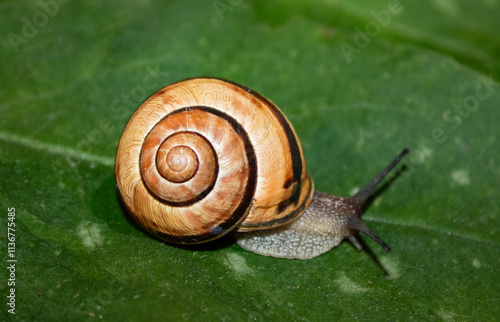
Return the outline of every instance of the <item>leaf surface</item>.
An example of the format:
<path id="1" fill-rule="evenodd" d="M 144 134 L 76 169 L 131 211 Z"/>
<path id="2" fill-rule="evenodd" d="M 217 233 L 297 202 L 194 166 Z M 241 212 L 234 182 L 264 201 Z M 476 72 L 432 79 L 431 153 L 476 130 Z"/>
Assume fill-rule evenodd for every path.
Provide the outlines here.
<path id="1" fill-rule="evenodd" d="M 1 255 L 5 268 L 10 264 L 7 240 L 8 208 L 15 207 L 15 276 L 16 316 L 8 313 L 9 307 L 3 303 L 0 318 L 28 320 L 75 320 L 101 318 L 111 320 L 326 320 L 492 320 L 499 316 L 500 212 L 498 189 L 500 185 L 499 154 L 499 68 L 498 2 L 434 1 L 400 1 L 401 10 L 385 25 L 377 19 L 394 2 L 376 1 L 219 1 L 75 2 L 1 1 L 0 155 Z M 184 78 L 207 75 L 226 78 L 250 87 L 275 102 L 291 120 L 300 138 L 317 190 L 347 197 L 366 183 L 404 147 L 411 149 L 403 170 L 374 199 L 364 215 L 365 222 L 394 249 L 390 255 L 364 237 L 366 251 L 358 253 L 347 241 L 328 253 L 308 261 L 274 259 L 246 252 L 227 238 L 211 245 L 186 249 L 168 245 L 146 236 L 128 221 L 115 190 L 114 157 L 119 137 L 133 111 L 157 89 Z M 4 300 L 10 293 L 8 269 L 2 270 L 0 288 Z"/>

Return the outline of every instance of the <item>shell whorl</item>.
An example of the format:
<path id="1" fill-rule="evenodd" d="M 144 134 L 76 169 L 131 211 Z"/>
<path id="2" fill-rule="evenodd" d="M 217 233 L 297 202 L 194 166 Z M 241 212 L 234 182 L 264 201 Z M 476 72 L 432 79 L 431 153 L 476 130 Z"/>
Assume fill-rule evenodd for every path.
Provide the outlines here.
<path id="1" fill-rule="evenodd" d="M 131 118 L 124 131 L 118 147 L 115 169 L 118 189 L 133 219 L 149 232 L 169 241 L 184 243 L 198 243 L 216 238 L 237 227 L 241 231 L 279 226 L 294 219 L 302 213 L 311 201 L 313 190 L 313 183 L 306 171 L 304 157 L 297 137 L 289 122 L 276 106 L 258 94 L 242 86 L 213 78 L 194 78 L 175 83 L 160 90 L 143 103 Z"/>

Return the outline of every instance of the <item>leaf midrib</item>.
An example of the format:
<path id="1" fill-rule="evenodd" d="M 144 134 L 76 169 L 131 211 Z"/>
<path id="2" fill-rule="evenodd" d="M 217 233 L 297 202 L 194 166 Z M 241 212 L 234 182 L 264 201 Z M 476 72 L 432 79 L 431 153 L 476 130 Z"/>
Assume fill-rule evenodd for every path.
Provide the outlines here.
<path id="1" fill-rule="evenodd" d="M 113 167 L 114 165 L 114 158 L 99 156 L 92 154 L 83 152 L 56 144 L 43 142 L 28 137 L 24 137 L 17 135 L 13 134 L 4 132 L 0 132 L 0 140 L 11 143 L 19 145 L 30 149 L 55 155 L 59 155 L 68 156 L 78 160 L 101 164 L 101 165 Z"/>

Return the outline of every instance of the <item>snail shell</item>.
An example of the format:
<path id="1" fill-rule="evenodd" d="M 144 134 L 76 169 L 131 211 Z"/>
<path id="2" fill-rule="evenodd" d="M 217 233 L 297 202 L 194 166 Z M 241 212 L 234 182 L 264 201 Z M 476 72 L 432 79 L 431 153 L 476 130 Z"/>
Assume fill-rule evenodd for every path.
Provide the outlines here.
<path id="1" fill-rule="evenodd" d="M 189 244 L 206 242 L 222 236 L 233 230 L 240 246 L 260 254 L 288 258 L 312 258 L 331 249 L 347 237 L 357 248 L 362 249 L 354 236 L 357 231 L 362 231 L 389 251 L 389 247 L 368 228 L 360 219 L 362 205 L 378 182 L 390 171 L 406 152 L 400 154 L 371 187 L 350 198 L 341 198 L 314 191 L 313 182 L 306 170 L 304 155 L 298 138 L 291 124 L 284 115 L 272 102 L 246 87 L 217 78 L 193 78 L 174 83 L 160 90 L 145 101 L 131 117 L 121 137 L 117 152 L 115 167 L 117 186 L 123 201 L 133 219 L 148 232 L 169 242 Z"/>
<path id="2" fill-rule="evenodd" d="M 313 194 L 313 183 L 305 167 L 305 161 L 300 143 L 291 124 L 275 105 L 263 97 L 245 87 L 214 78 L 196 78 L 175 83 L 159 91 L 142 104 L 127 124 L 118 147 L 115 170 L 118 186 L 125 204 L 136 221 L 144 228 L 155 235 L 172 242 L 189 243 L 200 243 L 222 236 L 236 227 L 240 231 L 276 227 L 291 221 L 298 217 L 309 204 Z"/>

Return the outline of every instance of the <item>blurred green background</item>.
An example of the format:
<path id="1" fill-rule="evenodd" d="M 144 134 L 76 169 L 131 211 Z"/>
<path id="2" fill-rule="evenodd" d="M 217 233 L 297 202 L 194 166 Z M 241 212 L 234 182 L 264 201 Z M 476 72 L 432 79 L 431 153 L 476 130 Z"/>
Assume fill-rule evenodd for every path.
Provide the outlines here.
<path id="1" fill-rule="evenodd" d="M 193 1 L 0 1 L 0 254 L 2 259 L 0 319 L 53 320 L 278 320 L 496 320 L 500 315 L 500 287 L 498 282 L 500 250 L 499 153 L 500 2 L 494 0 L 374 1 L 254 1 L 234 0 Z M 220 76 L 250 87 L 275 102 L 291 120 L 301 139 L 309 169 L 318 190 L 346 197 L 369 180 L 405 146 L 413 152 L 403 162 L 407 167 L 367 209 L 365 222 L 394 249 L 390 255 L 365 237 L 366 250 L 359 253 L 347 242 L 317 258 L 306 261 L 269 258 L 244 251 L 228 239 L 207 247 L 184 249 L 161 243 L 143 234 L 128 222 L 115 193 L 113 169 L 116 146 L 125 124 L 139 104 L 158 89 L 174 81 L 193 76 Z M 15 222 L 15 315 L 8 313 L 9 278 L 8 223 Z M 7 215 L 13 206 L 15 217 Z"/>

